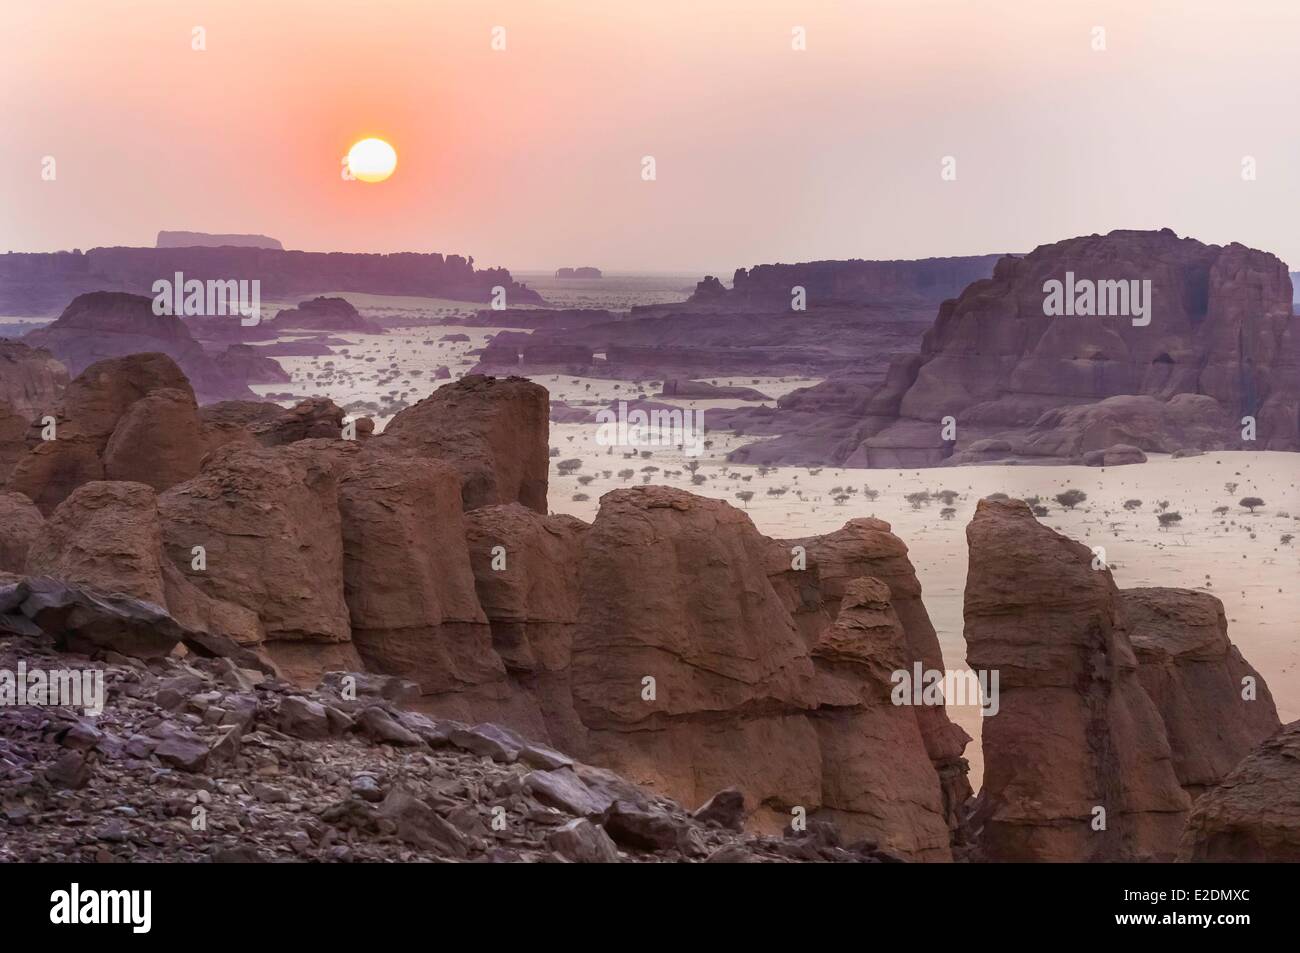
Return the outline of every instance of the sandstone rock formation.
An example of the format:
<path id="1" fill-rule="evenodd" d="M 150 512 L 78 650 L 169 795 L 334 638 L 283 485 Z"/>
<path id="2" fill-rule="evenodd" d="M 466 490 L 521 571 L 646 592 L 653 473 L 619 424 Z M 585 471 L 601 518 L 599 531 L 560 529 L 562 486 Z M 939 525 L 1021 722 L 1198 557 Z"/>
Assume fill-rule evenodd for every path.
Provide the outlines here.
<path id="1" fill-rule="evenodd" d="M 582 521 L 567 515 L 544 516 L 517 502 L 477 508 L 465 514 L 465 530 L 478 601 L 489 622 L 493 649 L 504 665 L 512 684 L 534 701 L 545 732 L 538 735 L 569 751 L 585 750 L 587 731 L 573 708 L 570 665 L 580 599 L 579 579 L 582 537 L 588 527 Z"/>
<path id="2" fill-rule="evenodd" d="M 338 468 L 329 454 L 303 443 L 271 448 L 228 444 L 213 451 L 199 475 L 162 493 L 158 501 L 165 555 L 193 586 L 213 599 L 243 607 L 255 614 L 264 634 L 267 654 L 289 674 L 323 672 L 345 660 L 356 664 L 343 585 L 343 540 L 338 495 Z M 195 546 L 204 548 L 201 568 L 195 568 Z"/>
<path id="3" fill-rule="evenodd" d="M 1300 862 L 1300 722 L 1292 722 L 1262 742 L 1214 789 L 1197 802 L 1189 818 L 1179 854 L 1179 860 L 1214 862 Z"/>
<path id="4" fill-rule="evenodd" d="M 945 304 L 922 349 L 923 362 L 897 409 L 901 418 L 936 422 L 951 414 L 967 432 L 957 443 L 987 434 L 987 428 L 1028 426 L 1049 430 L 1071 421 L 1040 420 L 1047 412 L 1125 394 L 1142 395 L 1166 402 L 1178 395 L 1202 395 L 1215 400 L 1230 426 L 1211 434 L 1177 432 L 1175 419 L 1148 435 L 1136 424 L 1130 438 L 1077 444 L 1076 452 L 1123 442 L 1159 452 L 1206 444 L 1205 449 L 1238 446 L 1241 415 L 1258 417 L 1260 449 L 1300 449 L 1297 419 L 1300 344 L 1291 333 L 1290 281 L 1284 265 L 1274 256 L 1235 245 L 1209 246 L 1164 232 L 1113 232 L 1040 247 L 1022 259 L 1003 259 L 991 280 L 975 284 L 956 300 Z M 1151 280 L 1150 325 L 1135 325 L 1131 317 L 1044 317 L 1044 282 L 1063 279 L 1066 271 L 1090 280 Z M 1145 405 L 1118 405 L 1108 411 L 1113 426 L 1124 426 L 1129 406 L 1151 416 Z M 1022 451 L 1034 456 L 1033 433 Z"/>
<path id="5" fill-rule="evenodd" d="M 1272 697 L 1264 680 L 1229 640 L 1224 609 L 1220 600 L 1208 593 L 1168 588 L 1141 588 L 1120 591 L 1120 603 L 1130 639 L 1138 660 L 1140 681 L 1162 716 L 1179 780 L 1193 800 L 1219 784 L 1259 743 L 1276 732 L 1281 725 Z"/>
<path id="6" fill-rule="evenodd" d="M 22 418 L 29 423 L 52 411 L 68 381 L 68 370 L 47 351 L 34 348 L 27 343 L 0 338 L 0 407 L 8 406 L 9 412 Z"/>
<path id="7" fill-rule="evenodd" d="M 169 315 L 155 315 L 150 297 L 112 292 L 96 292 L 77 296 L 52 324 L 29 333 L 24 340 L 31 346 L 45 348 L 67 367 L 72 376 L 79 375 L 91 365 L 103 360 L 147 353 L 163 353 L 172 358 L 182 369 L 199 399 L 203 401 L 252 397 L 245 380 L 230 377 L 198 343 L 180 318 Z"/>
<path id="8" fill-rule="evenodd" d="M 964 603 L 968 660 L 973 668 L 1000 673 L 999 713 L 983 722 L 984 785 L 973 813 L 981 857 L 991 860 L 1173 860 L 1193 797 L 1207 798 L 1250 749 L 1279 725 L 1268 687 L 1229 642 L 1221 604 L 1209 594 L 1173 589 L 1118 590 L 1107 568 L 1096 565 L 1093 551 L 1040 525 L 1022 500 L 981 500 L 967 531 L 971 560 Z"/>
<path id="9" fill-rule="evenodd" d="M 912 655 L 901 625 L 888 602 L 887 585 L 877 579 L 851 588 L 834 627 L 823 627 L 812 646 L 769 577 L 778 544 L 759 535 L 744 513 L 725 504 L 662 486 L 608 492 L 583 542 L 580 607 L 573 648 L 572 686 L 575 709 L 588 731 L 588 755 L 688 799 L 703 800 L 702 791 L 731 784 L 744 792 L 749 811 L 763 811 L 755 822 L 770 824 L 796 807 L 833 816 L 850 835 L 869 836 L 904 856 L 946 860 L 950 841 L 940 781 L 929 762 L 915 715 L 890 704 L 887 669 Z M 864 660 L 863 632 L 884 629 L 874 640 L 891 647 L 880 659 Z M 886 748 L 894 753 L 887 766 L 878 757 Z"/>
<path id="10" fill-rule="evenodd" d="M 806 290 L 809 307 L 879 302 L 883 300 L 924 301 L 936 304 L 959 293 L 966 286 L 991 274 L 999 255 L 891 261 L 820 261 L 790 264 L 767 264 L 735 271 L 732 289 L 725 289 L 716 278 L 709 276 L 701 281 L 692 300 L 722 301 L 733 307 L 774 307 L 786 310 L 790 307 L 792 288 L 799 286 Z"/>
<path id="11" fill-rule="evenodd" d="M 394 416 L 376 442 L 451 464 L 461 474 L 464 509 L 515 501 L 544 514 L 549 464 L 547 390 L 522 378 L 499 379 L 470 374 L 458 381 L 435 390 L 433 394 Z"/>
<path id="12" fill-rule="evenodd" d="M 506 709 L 509 695 L 505 666 L 493 649 L 487 618 L 477 599 L 461 506 L 460 478 L 449 465 L 428 459 L 400 458 L 369 450 L 352 461 L 340 482 L 338 495 L 343 537 L 344 592 L 350 616 L 351 639 L 368 670 L 410 679 L 419 685 L 426 709 L 448 716 L 486 720 L 488 705 Z"/>
<path id="13" fill-rule="evenodd" d="M 1047 463 L 1081 462 L 1082 454 L 1126 443 L 1145 453 L 1170 453 L 1182 449 L 1300 449 L 1300 342 L 1293 328 L 1291 283 L 1284 264 L 1272 255 L 1237 245 L 1208 245 L 1164 231 L 1118 231 L 1041 246 L 1026 256 L 1002 258 L 990 278 L 974 281 L 959 296 L 944 302 L 917 355 L 896 358 L 885 381 L 818 439 L 819 462 L 871 467 L 905 467 L 1025 460 Z M 1101 287 L 1107 301 L 1107 316 L 1046 315 L 1047 282 L 1066 282 L 1068 274 L 1079 286 Z M 789 443 L 806 445 L 797 416 L 766 430 L 789 435 L 747 451 L 769 461 Z M 1149 314 L 1122 308 L 1134 282 L 1150 281 Z M 1243 417 L 1255 418 L 1256 440 L 1243 442 Z M 955 423 L 955 437 L 943 424 L 950 417 Z M 735 458 L 755 461 L 742 447 Z"/>
<path id="14" fill-rule="evenodd" d="M 68 385 L 54 418 L 53 439 L 45 439 L 45 427 L 36 427 L 42 436 L 15 464 L 9 482 L 10 489 L 26 494 L 47 514 L 81 484 L 104 478 L 104 456 L 119 425 L 125 420 L 123 435 L 115 447 L 114 460 L 119 476 L 137 472 L 136 468 L 151 469 L 151 483 L 166 478 L 184 478 L 194 473 L 198 455 L 188 443 L 192 438 L 187 423 L 194 419 L 194 398 L 185 375 L 171 359 L 160 353 L 145 353 L 95 363 Z M 127 455 L 141 451 L 160 454 L 156 470 L 147 459 L 131 458 Z M 154 394 L 160 395 L 138 413 L 131 413 L 135 404 Z"/>
<path id="15" fill-rule="evenodd" d="M 971 560 L 964 603 L 967 660 L 973 669 L 1000 673 L 999 711 L 982 725 L 985 772 L 977 818 L 983 855 L 990 860 L 1053 861 L 1172 859 L 1191 802 L 1180 786 L 1160 715 L 1138 678 L 1137 663 L 1121 615 L 1119 593 L 1107 569 L 1094 570 L 1092 550 L 1039 525 L 1023 501 L 981 500 L 967 532 Z"/>

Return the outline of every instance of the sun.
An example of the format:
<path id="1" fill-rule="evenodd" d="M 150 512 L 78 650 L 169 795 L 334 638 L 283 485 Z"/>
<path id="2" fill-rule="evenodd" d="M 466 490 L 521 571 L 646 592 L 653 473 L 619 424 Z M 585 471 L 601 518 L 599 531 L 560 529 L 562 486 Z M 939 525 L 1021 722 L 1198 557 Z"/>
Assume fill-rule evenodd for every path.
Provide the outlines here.
<path id="1" fill-rule="evenodd" d="M 358 180 L 371 183 L 383 181 L 392 175 L 397 163 L 397 155 L 395 149 L 386 141 L 376 138 L 366 138 L 354 144 L 348 152 L 347 160 L 349 171 Z"/>

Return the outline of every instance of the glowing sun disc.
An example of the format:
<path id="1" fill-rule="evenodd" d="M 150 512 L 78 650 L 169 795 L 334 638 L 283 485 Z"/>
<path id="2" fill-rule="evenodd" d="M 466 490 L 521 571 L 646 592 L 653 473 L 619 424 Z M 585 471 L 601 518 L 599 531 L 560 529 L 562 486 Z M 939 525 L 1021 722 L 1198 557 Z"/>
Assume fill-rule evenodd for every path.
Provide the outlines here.
<path id="1" fill-rule="evenodd" d="M 397 162 L 397 154 L 393 147 L 382 139 L 368 138 L 355 143 L 349 151 L 347 159 L 349 171 L 356 179 L 366 182 L 379 182 L 388 178 L 394 172 Z"/>

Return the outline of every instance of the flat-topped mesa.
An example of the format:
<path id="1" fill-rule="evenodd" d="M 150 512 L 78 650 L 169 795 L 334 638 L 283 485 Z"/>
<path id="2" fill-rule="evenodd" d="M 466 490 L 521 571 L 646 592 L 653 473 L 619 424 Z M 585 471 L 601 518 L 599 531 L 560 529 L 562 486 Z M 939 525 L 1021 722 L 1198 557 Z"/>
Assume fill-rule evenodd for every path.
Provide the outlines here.
<path id="1" fill-rule="evenodd" d="M 279 240 L 260 234 L 217 234 L 202 232 L 160 230 L 157 236 L 155 247 L 160 248 L 203 247 L 251 247 L 283 250 L 283 245 Z"/>
<path id="2" fill-rule="evenodd" d="M 790 546 L 761 536 L 745 514 L 728 504 L 659 485 L 606 493 L 595 521 L 582 537 L 581 598 L 573 643 L 572 692 L 590 755 L 696 804 L 720 788 L 734 786 L 743 791 L 751 823 L 759 827 L 786 824 L 794 810 L 834 819 L 849 837 L 866 837 L 903 856 L 929 860 L 949 860 L 951 838 L 940 779 L 931 765 L 915 714 L 891 702 L 889 673 L 913 657 L 905 632 L 882 580 L 858 579 L 842 586 L 836 620 L 825 611 L 815 569 L 794 570 Z"/>
<path id="3" fill-rule="evenodd" d="M 442 297 L 470 302 L 493 303 L 496 288 L 504 289 L 507 304 L 545 304 L 540 295 L 513 279 L 507 269 L 475 269 L 472 257 L 418 253 L 382 254 L 298 251 L 229 245 L 221 247 L 194 246 L 161 248 L 127 247 L 94 248 L 85 252 L 19 253 L 0 254 L 0 314 L 54 314 L 77 294 L 100 290 L 151 294 L 154 282 L 182 273 L 187 281 L 259 280 L 263 300 L 282 300 L 326 292 L 345 292 Z"/>
<path id="4" fill-rule="evenodd" d="M 468 374 L 456 382 L 439 387 L 431 395 L 395 415 L 375 443 L 447 462 L 461 474 L 464 509 L 470 510 L 481 506 L 517 502 L 545 514 L 549 466 L 548 392 L 541 386 L 518 376 L 501 379 Z"/>
<path id="5" fill-rule="evenodd" d="M 983 722 L 984 784 L 973 816 L 981 858 L 991 860 L 1107 861 L 1174 858 L 1192 797 L 1206 795 L 1259 740 L 1277 728 L 1277 718 L 1267 687 L 1227 639 L 1221 604 L 1208 594 L 1169 589 L 1119 590 L 1092 550 L 1039 524 L 1023 501 L 982 499 L 967 530 L 970 564 L 964 606 L 969 665 L 1000 674 L 999 711 Z"/>
<path id="6" fill-rule="evenodd" d="M 895 386 L 864 423 L 867 434 L 852 462 L 872 466 L 986 462 L 1017 457 L 1064 463 L 1120 442 L 1147 452 L 1171 452 L 1179 448 L 1300 450 L 1300 336 L 1293 331 L 1291 282 L 1285 266 L 1276 256 L 1235 244 L 1216 247 L 1164 231 L 1117 231 L 1044 245 L 1025 256 L 1002 258 L 991 278 L 972 283 L 958 298 L 944 302 L 904 388 Z M 1245 416 L 1255 418 L 1254 440 L 1242 441 Z M 949 416 L 956 421 L 955 439 L 941 424 Z"/>
<path id="7" fill-rule="evenodd" d="M 839 306 L 890 300 L 939 302 L 956 295 L 966 286 L 991 274 L 1000 255 L 975 256 L 910 260 L 832 260 L 786 264 L 765 264 L 735 271 L 732 289 L 726 289 L 716 277 L 708 276 L 698 284 L 690 303 L 724 304 L 733 307 L 758 307 L 789 311 L 794 287 L 804 287 L 808 307 Z"/>

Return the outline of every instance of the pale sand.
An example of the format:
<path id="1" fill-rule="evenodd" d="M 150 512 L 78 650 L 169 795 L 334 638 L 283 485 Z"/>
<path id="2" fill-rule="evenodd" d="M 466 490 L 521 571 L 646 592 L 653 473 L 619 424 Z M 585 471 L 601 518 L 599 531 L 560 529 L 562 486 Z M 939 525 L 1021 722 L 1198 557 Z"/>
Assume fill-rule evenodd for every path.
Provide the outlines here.
<path id="1" fill-rule="evenodd" d="M 961 605 L 967 569 L 965 529 L 978 499 L 993 492 L 1048 498 L 1051 512 L 1044 523 L 1090 546 L 1103 545 L 1119 586 L 1168 586 L 1206 589 L 1225 602 L 1231 639 L 1268 682 L 1284 722 L 1300 717 L 1300 545 L 1280 546 L 1282 533 L 1300 534 L 1300 455 L 1279 453 L 1220 453 L 1182 459 L 1154 458 L 1146 464 L 1104 470 L 1073 467 L 974 467 L 900 471 L 781 468 L 761 476 L 756 468 L 725 464 L 725 453 L 751 440 L 716 431 L 707 435 L 712 445 L 700 458 L 704 484 L 692 486 L 688 472 L 666 478 L 658 471 L 650 479 L 742 505 L 735 492 L 755 491 L 746 509 L 760 531 L 783 539 L 829 532 L 855 516 L 876 516 L 889 522 L 910 549 L 949 669 L 965 667 Z M 279 358 L 295 383 L 257 387 L 256 391 L 330 395 L 339 404 L 390 397 L 413 403 L 442 383 L 430 380 L 433 368 L 445 363 L 458 378 L 475 362 L 466 352 L 482 346 L 495 329 L 441 327 L 400 329 L 385 335 L 349 335 L 349 354 L 323 358 Z M 686 456 L 674 448 L 654 448 L 649 459 L 624 459 L 624 449 L 596 445 L 594 424 L 552 424 L 550 442 L 560 453 L 552 459 L 550 503 L 553 510 L 592 520 L 602 493 L 627 484 L 616 476 L 625 467 L 637 471 L 631 482 L 644 482 L 643 465 L 682 471 Z M 657 385 L 546 375 L 535 378 L 558 400 L 609 402 L 658 393 Z M 811 382 L 792 378 L 704 377 L 719 384 L 752 386 L 774 397 Z M 957 490 L 954 519 L 943 521 L 937 501 L 916 511 L 904 498 L 908 492 Z M 981 775 L 978 708 L 953 706 L 950 714 L 977 739 L 968 749 L 975 784 Z M 1184 516 L 1178 530 L 1158 530 L 1154 508 L 1161 499 Z M 1086 491 L 1088 500 L 1071 513 L 1049 499 L 1069 486 Z M 1237 501 L 1254 494 L 1268 503 L 1253 517 L 1237 506 Z M 673 404 L 706 409 L 744 402 L 672 400 Z M 835 486 L 857 488 L 845 505 L 835 505 L 829 492 Z M 583 461 L 576 473 L 559 475 L 554 463 L 574 457 Z M 470 343 L 436 341 L 447 333 L 468 333 Z M 864 484 L 880 492 L 874 503 L 862 498 Z M 1132 497 L 1144 504 L 1131 514 L 1121 504 Z M 320 379 L 328 361 L 334 361 L 335 374 Z M 1229 505 L 1227 517 L 1214 517 L 1213 508 Z M 787 487 L 785 496 L 768 496 L 768 489 Z M 1240 484 L 1230 495 L 1223 486 L 1230 481 Z M 380 428 L 391 416 L 377 417 Z"/>

